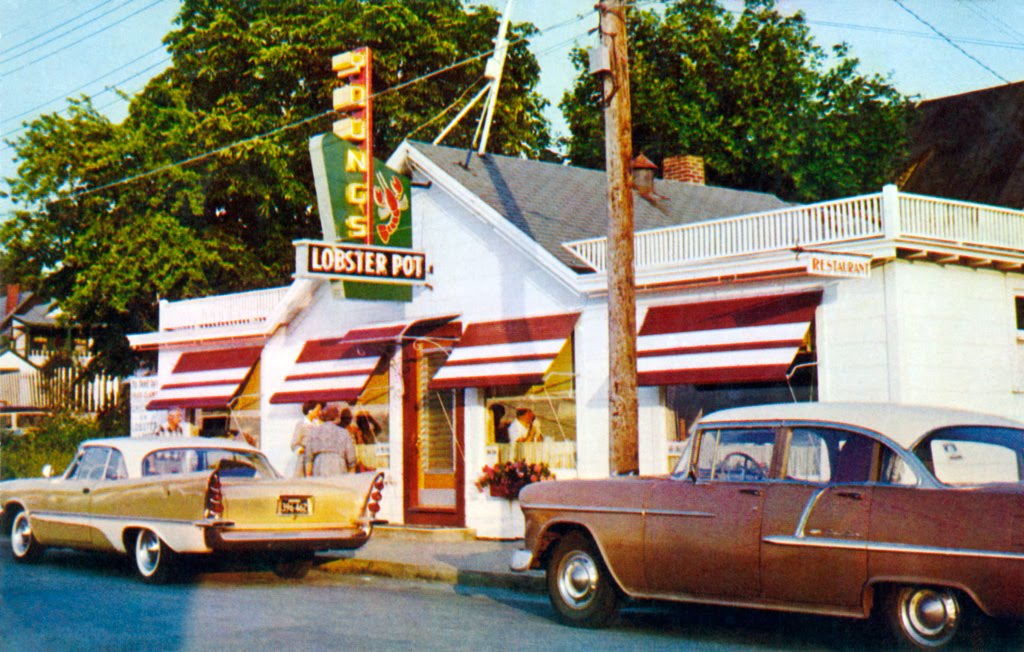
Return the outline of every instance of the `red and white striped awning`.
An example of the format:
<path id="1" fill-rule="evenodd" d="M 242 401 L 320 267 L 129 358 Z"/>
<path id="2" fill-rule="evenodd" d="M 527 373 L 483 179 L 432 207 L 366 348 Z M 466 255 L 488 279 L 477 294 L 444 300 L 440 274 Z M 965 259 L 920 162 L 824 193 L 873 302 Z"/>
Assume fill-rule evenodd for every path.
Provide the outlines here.
<path id="1" fill-rule="evenodd" d="M 780 381 L 784 379 L 807 333 L 821 299 L 821 291 L 807 292 L 655 307 L 649 309 L 640 330 L 637 345 L 638 380 L 640 385 L 718 384 Z"/>
<path id="2" fill-rule="evenodd" d="M 339 401 L 355 402 L 391 344 L 404 340 L 419 337 L 451 321 L 456 315 L 374 325 L 352 329 L 341 337 L 307 341 L 299 355 L 281 390 L 271 396 L 270 404 L 298 403 L 313 400 L 326 402 Z"/>
<path id="3" fill-rule="evenodd" d="M 178 360 L 168 380 L 147 404 L 148 410 L 161 410 L 175 407 L 186 408 L 219 409 L 227 408 L 261 355 L 262 346 L 249 346 L 207 351 L 192 351 L 183 353 Z"/>
<path id="4" fill-rule="evenodd" d="M 546 373 L 572 333 L 579 314 L 572 313 L 496 321 L 471 323 L 466 328 L 459 343 L 429 385 L 434 389 L 523 385 L 534 385 L 543 382 Z"/>

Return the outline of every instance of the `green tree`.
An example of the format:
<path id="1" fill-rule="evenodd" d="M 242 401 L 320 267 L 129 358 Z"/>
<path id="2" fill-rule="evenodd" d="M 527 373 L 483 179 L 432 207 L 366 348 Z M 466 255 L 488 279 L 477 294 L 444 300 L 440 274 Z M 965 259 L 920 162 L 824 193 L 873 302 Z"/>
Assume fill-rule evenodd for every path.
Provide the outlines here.
<path id="1" fill-rule="evenodd" d="M 738 17 L 727 11 L 715 0 L 679 0 L 662 13 L 632 10 L 628 18 L 634 151 L 660 162 L 665 155 L 692 154 L 704 156 L 709 182 L 729 187 L 770 192 L 793 201 L 815 201 L 879 190 L 892 176 L 905 154 L 911 104 L 883 76 L 862 74 L 845 44 L 834 47 L 829 55 L 814 43 L 801 13 L 788 18 L 777 12 L 774 0 L 748 0 Z M 566 152 L 576 165 L 604 167 L 604 137 L 598 81 L 586 73 L 586 53 L 578 50 L 573 55 L 579 76 L 560 104 L 572 133 Z"/>
<path id="2" fill-rule="evenodd" d="M 116 125 L 97 112 L 87 97 L 72 101 L 67 118 L 52 114 L 39 117 L 14 144 L 20 162 L 16 177 L 7 180 L 13 200 L 24 209 L 0 227 L 0 272 L 59 302 L 67 319 L 103 327 L 95 369 L 124 374 L 133 371 L 135 362 L 123 334 L 156 329 L 158 297 L 172 300 L 286 284 L 293 269 L 293 239 L 318 237 L 320 230 L 307 143 L 310 136 L 331 129 L 331 90 L 340 83 L 330 69 L 330 56 L 365 45 L 374 49 L 375 148 L 382 159 L 410 133 L 430 140 L 446 123 L 432 118 L 482 78 L 486 57 L 454 65 L 489 51 L 498 26 L 496 10 L 481 4 L 467 9 L 459 0 L 183 0 L 176 28 L 165 39 L 174 63 L 130 100 L 128 118 Z M 549 144 L 548 126 L 542 115 L 546 102 L 534 91 L 540 71 L 523 38 L 535 29 L 516 24 L 491 138 L 492 152 L 537 155 Z M 446 140 L 447 145 L 469 145 L 475 125 L 465 120 Z"/>

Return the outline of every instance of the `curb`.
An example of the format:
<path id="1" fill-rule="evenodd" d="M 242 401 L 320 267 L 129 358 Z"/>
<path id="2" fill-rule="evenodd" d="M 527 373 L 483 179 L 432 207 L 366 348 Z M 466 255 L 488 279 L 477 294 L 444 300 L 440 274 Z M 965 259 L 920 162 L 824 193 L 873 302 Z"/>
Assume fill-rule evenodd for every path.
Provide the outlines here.
<path id="1" fill-rule="evenodd" d="M 528 593 L 543 593 L 547 590 L 544 576 L 536 571 L 520 574 L 465 570 L 461 570 L 449 567 L 429 566 L 387 561 L 352 558 L 350 559 L 336 559 L 317 565 L 316 570 L 328 573 L 372 575 L 399 579 L 437 582 L 457 586 L 499 588 Z"/>

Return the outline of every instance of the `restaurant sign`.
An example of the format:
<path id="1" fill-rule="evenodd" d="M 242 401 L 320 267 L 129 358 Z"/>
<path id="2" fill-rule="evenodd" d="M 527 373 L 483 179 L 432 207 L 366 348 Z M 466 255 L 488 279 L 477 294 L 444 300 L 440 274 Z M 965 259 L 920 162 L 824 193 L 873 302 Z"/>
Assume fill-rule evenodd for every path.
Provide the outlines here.
<path id="1" fill-rule="evenodd" d="M 811 275 L 850 278 L 870 278 L 871 272 L 872 259 L 870 255 L 842 254 L 827 252 L 804 252 L 807 272 Z"/>
<path id="2" fill-rule="evenodd" d="M 411 284 L 424 282 L 424 254 L 412 251 L 412 217 L 409 179 L 373 157 L 372 96 L 372 58 L 370 48 L 360 48 L 334 57 L 331 66 L 345 85 L 334 91 L 333 105 L 339 116 L 330 133 L 314 135 L 309 144 L 324 242 L 318 244 L 310 241 L 296 242 L 297 274 L 341 279 L 345 298 L 410 301 L 412 297 Z M 419 269 L 406 274 L 410 261 L 419 261 Z"/>
<path id="3" fill-rule="evenodd" d="M 308 278 L 323 277 L 380 283 L 423 284 L 426 278 L 425 254 L 409 250 L 340 243 L 333 244 L 319 241 L 296 241 L 296 276 Z"/>

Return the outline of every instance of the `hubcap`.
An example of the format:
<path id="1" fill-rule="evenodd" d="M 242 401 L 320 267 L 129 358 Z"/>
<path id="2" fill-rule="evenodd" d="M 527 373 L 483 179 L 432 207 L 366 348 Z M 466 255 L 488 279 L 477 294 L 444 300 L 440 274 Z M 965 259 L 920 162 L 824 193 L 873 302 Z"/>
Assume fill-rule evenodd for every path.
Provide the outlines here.
<path id="1" fill-rule="evenodd" d="M 950 640 L 955 633 L 960 617 L 959 606 L 955 596 L 947 590 L 922 588 L 920 589 L 905 589 L 900 595 L 900 618 L 904 628 L 913 640 L 924 646 L 936 646 L 944 644 Z"/>
<path id="2" fill-rule="evenodd" d="M 151 531 L 146 530 L 140 533 L 137 539 L 135 553 L 138 570 L 145 576 L 149 577 L 155 572 L 159 564 L 161 551 L 161 546 L 159 538 Z"/>
<path id="3" fill-rule="evenodd" d="M 28 518 L 23 511 L 16 517 L 12 528 L 11 537 L 12 550 L 17 557 L 23 557 L 30 549 L 32 542 L 32 535 L 31 526 Z"/>
<path id="4" fill-rule="evenodd" d="M 575 551 L 564 558 L 561 563 L 558 575 L 558 590 L 563 600 L 568 606 L 578 609 L 585 608 L 594 597 L 599 579 L 597 566 L 593 559 L 586 553 L 579 551 Z"/>

